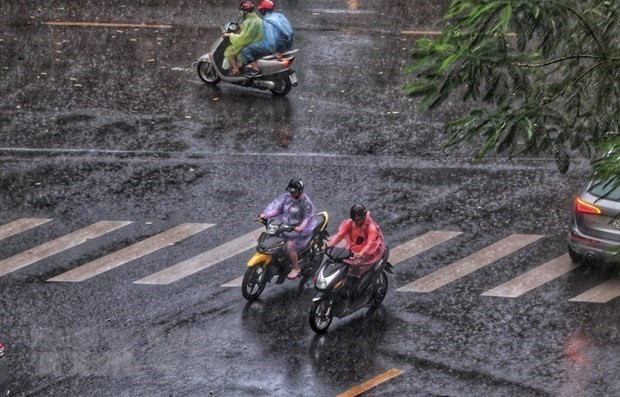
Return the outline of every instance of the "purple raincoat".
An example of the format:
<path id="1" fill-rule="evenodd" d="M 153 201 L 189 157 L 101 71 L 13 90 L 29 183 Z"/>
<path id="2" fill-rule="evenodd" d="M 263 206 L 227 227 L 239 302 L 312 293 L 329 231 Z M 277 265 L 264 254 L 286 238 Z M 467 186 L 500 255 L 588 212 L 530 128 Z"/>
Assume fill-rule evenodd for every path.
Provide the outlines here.
<path id="1" fill-rule="evenodd" d="M 266 207 L 262 214 L 269 218 L 274 218 L 288 225 L 298 226 L 302 228 L 302 232 L 296 232 L 282 233 L 282 237 L 295 243 L 297 251 L 301 250 L 308 244 L 312 237 L 312 232 L 318 223 L 314 217 L 316 210 L 314 205 L 308 197 L 304 193 L 296 200 L 288 193 L 284 193 L 278 197 Z"/>

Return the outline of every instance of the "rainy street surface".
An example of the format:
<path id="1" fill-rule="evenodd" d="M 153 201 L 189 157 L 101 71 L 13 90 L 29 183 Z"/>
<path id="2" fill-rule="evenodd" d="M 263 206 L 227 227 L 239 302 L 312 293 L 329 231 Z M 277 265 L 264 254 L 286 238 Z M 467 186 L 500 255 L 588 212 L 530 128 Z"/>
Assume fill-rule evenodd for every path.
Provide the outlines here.
<path id="1" fill-rule="evenodd" d="M 435 111 L 422 110 L 400 90 L 408 78 L 401 73 L 415 39 L 441 29 L 440 17 L 449 1 L 353 0 L 277 1 L 277 8 L 288 16 L 296 30 L 298 85 L 286 97 L 221 83 L 216 88 L 201 83 L 192 65 L 220 34 L 219 26 L 238 17 L 237 2 L 209 0 L 169 2 L 3 0 L 0 10 L 0 265 L 0 334 L 10 366 L 12 394 L 20 396 L 334 396 L 338 395 L 395 396 L 618 396 L 620 283 L 614 270 L 575 267 L 567 256 L 567 226 L 573 197 L 590 172 L 587 162 L 576 158 L 566 176 L 558 173 L 552 158 L 489 159 L 474 163 L 475 142 L 445 153 L 443 124 L 467 109 L 456 100 Z M 294 177 L 302 178 L 316 207 L 330 214 L 329 232 L 335 232 L 352 204 L 363 201 L 380 225 L 391 248 L 394 270 L 386 299 L 376 312 L 360 311 L 343 319 L 335 319 L 325 336 L 316 336 L 307 322 L 313 291 L 309 286 L 297 297 L 294 282 L 268 286 L 259 300 L 248 305 L 237 283 L 252 253 L 258 224 L 250 222 Z M 63 22 L 111 23 L 119 25 L 66 26 Z"/>

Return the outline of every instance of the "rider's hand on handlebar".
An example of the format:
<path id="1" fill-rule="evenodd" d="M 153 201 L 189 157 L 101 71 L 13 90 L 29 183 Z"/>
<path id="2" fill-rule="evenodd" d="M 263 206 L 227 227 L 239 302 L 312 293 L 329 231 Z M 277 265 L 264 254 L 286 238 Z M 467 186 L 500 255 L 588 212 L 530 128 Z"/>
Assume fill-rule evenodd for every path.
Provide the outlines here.
<path id="1" fill-rule="evenodd" d="M 362 254 L 360 253 L 354 253 L 352 257 L 354 259 L 360 259 L 362 258 Z"/>
<path id="2" fill-rule="evenodd" d="M 230 33 L 224 33 L 223 32 L 222 37 L 226 38 L 230 37 Z"/>
<path id="3" fill-rule="evenodd" d="M 301 228 L 301 227 L 298 226 L 293 229 L 293 230 L 300 233 L 304 230 Z"/>

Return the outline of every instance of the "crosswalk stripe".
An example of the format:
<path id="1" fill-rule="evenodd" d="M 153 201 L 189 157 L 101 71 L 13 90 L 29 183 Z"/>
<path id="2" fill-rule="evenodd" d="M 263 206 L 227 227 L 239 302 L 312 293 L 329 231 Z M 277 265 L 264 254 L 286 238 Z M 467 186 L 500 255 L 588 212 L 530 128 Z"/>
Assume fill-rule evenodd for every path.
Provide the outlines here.
<path id="1" fill-rule="evenodd" d="M 460 232 L 431 231 L 398 246 L 390 250 L 389 262 L 394 265 L 404 261 L 429 249 L 463 233 Z M 243 276 L 242 276 L 221 285 L 221 287 L 240 287 L 242 284 Z"/>
<path id="2" fill-rule="evenodd" d="M 257 240 L 260 235 L 265 229 L 261 228 L 237 238 L 208 251 L 172 266 L 154 274 L 134 282 L 137 284 L 169 284 L 212 266 L 218 263 L 256 246 Z"/>
<path id="3" fill-rule="evenodd" d="M 11 257 L 0 261 L 0 277 L 29 265 L 43 259 L 79 245 L 85 242 L 115 230 L 132 223 L 127 221 L 101 221 L 94 224 L 59 238 L 43 244 Z"/>
<path id="4" fill-rule="evenodd" d="M 234 279 L 226 283 L 221 285 L 221 287 L 239 287 L 242 285 L 243 277 L 245 276 L 241 276 L 239 277 Z"/>
<path id="5" fill-rule="evenodd" d="M 185 223 L 134 244 L 64 273 L 52 278 L 46 281 L 57 282 L 78 282 L 83 281 L 110 270 L 136 259 L 151 253 L 198 233 L 215 225 L 213 224 Z"/>
<path id="6" fill-rule="evenodd" d="M 484 267 L 534 242 L 543 237 L 540 235 L 531 235 L 513 234 L 477 252 L 406 285 L 396 290 L 400 292 L 429 292 L 446 285 L 460 278 Z"/>
<path id="7" fill-rule="evenodd" d="M 485 296 L 506 297 L 515 298 L 548 282 L 578 267 L 573 263 L 568 254 L 565 254 L 513 279 L 499 286 L 485 292 L 481 295 Z"/>
<path id="8" fill-rule="evenodd" d="M 620 296 L 620 278 L 614 278 L 603 283 L 569 300 L 575 302 L 603 303 L 606 303 L 615 298 Z"/>
<path id="9" fill-rule="evenodd" d="M 391 264 L 395 265 L 421 253 L 433 247 L 462 234 L 461 232 L 431 231 L 398 246 L 390 250 L 389 261 Z"/>
<path id="10" fill-rule="evenodd" d="M 29 218 L 22 218 L 9 223 L 2 226 L 0 226 L 0 240 L 2 240 L 23 232 L 30 229 L 41 225 L 51 221 L 53 219 Z"/>

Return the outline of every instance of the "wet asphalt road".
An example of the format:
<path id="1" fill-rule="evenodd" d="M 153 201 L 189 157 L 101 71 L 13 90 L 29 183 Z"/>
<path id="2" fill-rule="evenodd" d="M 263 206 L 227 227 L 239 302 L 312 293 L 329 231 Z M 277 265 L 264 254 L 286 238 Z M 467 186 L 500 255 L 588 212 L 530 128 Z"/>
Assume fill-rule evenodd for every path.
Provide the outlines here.
<path id="1" fill-rule="evenodd" d="M 27 1 L 8 1 L 2 7 L 0 42 L 0 225 L 21 218 L 50 218 L 54 221 L 0 241 L 1 260 L 101 220 L 134 221 L 130 225 L 0 278 L 0 338 L 6 345 L 17 396 L 290 396 L 333 396 L 395 367 L 405 372 L 369 391 L 365 395 L 534 396 L 542 395 L 587 396 L 618 395 L 618 300 L 603 304 L 568 302 L 571 298 L 615 276 L 613 272 L 578 268 L 515 299 L 481 296 L 484 292 L 566 252 L 566 226 L 572 197 L 588 173 L 587 163 L 577 161 L 567 175 L 559 176 L 551 159 L 491 159 L 479 164 L 471 162 L 472 146 L 444 153 L 442 123 L 465 107 L 456 101 L 435 112 L 421 111 L 399 91 L 405 80 L 400 72 L 414 36 L 399 33 L 404 30 L 437 30 L 436 22 L 447 2 L 353 1 L 278 2 L 297 29 L 299 86 L 285 98 L 223 84 L 215 88 L 202 85 L 190 65 L 218 35 L 217 26 L 236 16 L 234 6 L 222 1 L 185 1 L 182 5 L 164 6 L 146 0 L 134 4 L 55 1 L 43 6 Z M 393 247 L 432 230 L 461 231 L 462 235 L 397 265 L 383 307 L 371 315 L 361 312 L 333 323 L 327 335 L 317 338 L 306 322 L 312 290 L 295 297 L 293 283 L 268 287 L 259 302 L 246 304 L 238 289 L 219 286 L 243 273 L 250 250 L 169 285 L 140 285 L 133 282 L 227 242 L 256 228 L 250 221 L 295 176 L 303 178 L 317 208 L 330 212 L 332 232 L 353 202 L 364 201 Z M 215 223 L 210 229 L 81 283 L 51 283 L 46 280 L 182 223 Z M 407 293 L 394 290 L 515 233 L 544 235 L 543 239 L 431 293 Z M 45 27 L 44 21 L 83 21 L 172 24 L 172 29 Z"/>

